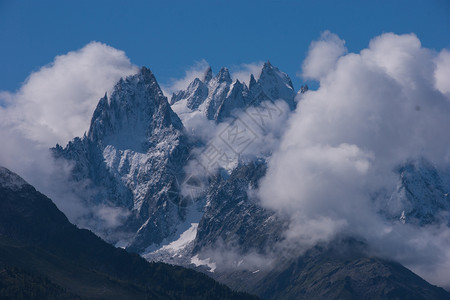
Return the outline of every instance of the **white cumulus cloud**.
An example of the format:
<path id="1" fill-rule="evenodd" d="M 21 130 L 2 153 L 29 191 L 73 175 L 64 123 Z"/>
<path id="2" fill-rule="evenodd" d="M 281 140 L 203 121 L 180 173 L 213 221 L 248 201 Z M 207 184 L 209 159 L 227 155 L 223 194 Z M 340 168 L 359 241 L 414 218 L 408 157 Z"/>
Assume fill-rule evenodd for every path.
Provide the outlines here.
<path id="1" fill-rule="evenodd" d="M 0 96 L 7 107 L 0 108 L 0 118 L 3 124 L 7 123 L 12 124 L 32 140 L 49 146 L 58 143 L 64 143 L 76 136 L 80 136 L 89 128 L 89 122 L 96 105 L 105 92 L 110 91 L 120 78 L 137 72 L 137 67 L 132 64 L 126 56 L 124 52 L 98 42 L 91 42 L 79 50 L 55 57 L 54 61 L 30 75 L 19 90 L 14 93 L 2 92 Z"/>
<path id="2" fill-rule="evenodd" d="M 0 91 L 0 139 L 2 143 L 0 151 L 0 164 L 17 173 L 43 193 L 50 197 L 73 223 L 85 215 L 96 214 L 105 221 L 105 227 L 115 227 L 126 213 L 112 208 L 103 208 L 87 207 L 84 203 L 81 195 L 76 192 L 85 189 L 81 184 L 77 186 L 69 180 L 70 165 L 53 159 L 49 149 L 59 143 L 64 145 L 75 136 L 81 136 L 89 127 L 90 119 L 99 100 L 106 92 L 110 91 L 120 78 L 137 72 L 137 67 L 132 64 L 124 52 L 98 42 L 91 42 L 81 49 L 57 56 L 52 62 L 35 72 L 31 73 L 19 90 L 15 92 Z"/>
<path id="3" fill-rule="evenodd" d="M 345 41 L 341 40 L 337 35 L 327 31 L 326 31 L 321 34 L 320 39 L 311 43 L 308 55 L 303 63 L 303 71 L 302 76 L 306 79 L 320 80 L 324 76 L 334 67 L 338 58 L 346 53 Z"/>
<path id="4" fill-rule="evenodd" d="M 303 95 L 277 150 L 271 158 L 267 175 L 263 180 L 259 192 L 264 205 L 290 218 L 292 224 L 285 236 L 297 246 L 307 248 L 321 241 L 329 241 L 341 233 L 361 237 L 382 255 L 402 262 L 436 284 L 450 286 L 450 241 L 446 238 L 450 233 L 448 226 L 416 228 L 412 225 L 389 222 L 379 215 L 374 200 L 376 195 L 388 195 L 394 193 L 399 175 L 394 172 L 395 168 L 411 159 L 424 158 L 441 168 L 448 168 L 450 161 L 450 103 L 448 93 L 448 51 L 444 50 L 439 53 L 423 47 L 415 34 L 399 35 L 389 33 L 373 38 L 368 48 L 358 53 L 346 53 L 344 42 L 332 33 L 325 32 L 318 41 L 313 42 L 303 67 L 303 76 L 321 81 L 318 91 L 309 91 Z"/>
<path id="5" fill-rule="evenodd" d="M 435 60 L 436 66 L 436 67 L 434 75 L 436 83 L 436 88 L 443 93 L 450 94 L 450 51 L 448 50 L 444 50 L 439 53 Z"/>

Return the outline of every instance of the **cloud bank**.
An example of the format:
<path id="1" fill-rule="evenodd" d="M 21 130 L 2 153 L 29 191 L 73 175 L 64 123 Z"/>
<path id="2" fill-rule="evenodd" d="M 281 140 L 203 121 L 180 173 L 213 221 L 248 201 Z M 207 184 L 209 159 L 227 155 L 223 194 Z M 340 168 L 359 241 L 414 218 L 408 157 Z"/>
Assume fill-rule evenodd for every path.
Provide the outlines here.
<path id="1" fill-rule="evenodd" d="M 303 95 L 285 133 L 278 150 L 271 158 L 267 175 L 262 181 L 260 195 L 263 205 L 291 219 L 291 227 L 286 233 L 287 240 L 305 249 L 321 241 L 329 241 L 342 233 L 363 238 L 381 255 L 400 261 L 434 283 L 450 286 L 450 242 L 448 238 L 450 231 L 447 226 L 431 226 L 420 228 L 411 225 L 388 221 L 377 213 L 377 201 L 395 191 L 399 176 L 393 170 L 410 159 L 425 158 L 434 164 L 448 169 L 450 158 L 450 98 L 448 92 L 450 86 L 449 67 L 449 53 L 446 49 L 438 53 L 423 47 L 415 34 L 399 35 L 388 33 L 374 38 L 367 49 L 363 49 L 360 53 L 346 53 L 343 40 L 327 31 L 316 41 L 311 44 L 310 51 L 303 65 L 303 77 L 319 80 L 320 86 L 317 91 L 309 91 Z"/>
<path id="2" fill-rule="evenodd" d="M 326 31 L 321 34 L 320 39 L 311 43 L 308 56 L 304 61 L 302 67 L 303 71 L 302 76 L 306 79 L 313 79 L 318 80 L 329 72 L 335 65 L 339 57 L 347 53 L 347 50 L 345 46 L 345 41 L 340 39 L 337 35 L 327 31 Z"/>
<path id="3" fill-rule="evenodd" d="M 55 57 L 54 61 L 31 74 L 17 92 L 0 92 L 0 139 L 2 143 L 0 154 L 0 164 L 17 173 L 43 193 L 50 197 L 71 221 L 80 225 L 80 218 L 93 214 L 97 216 L 102 224 L 107 228 L 116 227 L 127 213 L 110 207 L 86 207 L 81 194 L 76 192 L 85 189 L 80 185 L 74 186 L 74 183 L 69 181 L 70 165 L 61 161 L 55 162 L 48 149 L 59 143 L 64 144 L 76 136 L 82 136 L 89 126 L 90 119 L 99 99 L 107 92 L 111 90 L 118 80 L 137 71 L 137 67 L 132 64 L 124 52 L 98 42 L 91 42 L 79 50 Z"/>
<path id="4" fill-rule="evenodd" d="M 76 136 L 82 136 L 84 132 L 88 128 L 90 119 L 99 99 L 108 91 L 112 89 L 114 85 L 120 78 L 137 72 L 137 67 L 132 64 L 126 56 L 124 52 L 98 42 L 91 42 L 79 50 L 55 57 L 53 62 L 30 75 L 17 93 L 2 92 L 0 96 L 6 107 L 0 109 L 0 116 L 3 124 L 8 123 L 12 124 L 25 134 L 28 139 L 47 145 L 52 145 L 56 143 L 64 143 Z"/>

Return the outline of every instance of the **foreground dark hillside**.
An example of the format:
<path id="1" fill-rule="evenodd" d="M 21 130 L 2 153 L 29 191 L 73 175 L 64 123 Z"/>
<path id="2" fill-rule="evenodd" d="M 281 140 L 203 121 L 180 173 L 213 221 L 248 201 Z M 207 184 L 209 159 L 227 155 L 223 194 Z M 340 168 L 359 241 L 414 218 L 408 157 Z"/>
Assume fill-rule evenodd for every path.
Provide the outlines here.
<path id="1" fill-rule="evenodd" d="M 364 254 L 364 244 L 351 239 L 343 239 L 325 247 L 317 246 L 310 250 L 304 255 L 296 259 L 279 260 L 274 268 L 257 272 L 241 271 L 217 273 L 213 275 L 217 280 L 239 290 L 245 290 L 266 299 L 382 299 L 450 299 L 450 293 L 439 287 L 432 285 L 400 264 L 382 259 L 368 256 Z"/>
<path id="2" fill-rule="evenodd" d="M 206 275 L 187 269 L 160 263 L 151 264 L 139 256 L 111 246 L 87 230 L 82 230 L 71 224 L 50 200 L 9 170 L 0 167 L 0 297 L 26 299 L 34 298 L 73 299 L 87 298 L 95 299 L 256 299 L 246 294 L 234 292 L 227 287 L 214 281 Z"/>
<path id="3" fill-rule="evenodd" d="M 439 287 L 432 285 L 405 267 L 398 263 L 374 257 L 369 257 L 358 251 L 361 245 L 354 241 L 344 240 L 326 248 L 316 247 L 308 252 L 303 256 L 290 264 L 281 271 L 275 270 L 271 272 L 260 282 L 256 286 L 254 291 L 265 298 L 269 299 L 292 298 L 299 296 L 303 299 L 450 299 L 450 293 Z"/>

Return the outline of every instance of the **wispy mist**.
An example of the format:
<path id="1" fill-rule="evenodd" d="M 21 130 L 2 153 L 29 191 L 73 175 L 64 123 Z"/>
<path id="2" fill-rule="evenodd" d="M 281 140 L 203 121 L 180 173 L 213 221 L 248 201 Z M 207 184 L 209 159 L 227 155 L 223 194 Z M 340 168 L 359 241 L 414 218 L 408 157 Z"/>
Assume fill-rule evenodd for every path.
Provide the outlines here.
<path id="1" fill-rule="evenodd" d="M 0 164 L 19 174 L 40 191 L 50 197 L 71 221 L 81 226 L 87 226 L 87 220 L 93 216 L 99 219 L 99 227 L 116 228 L 127 212 L 110 207 L 86 206 L 85 198 L 89 192 L 86 184 L 71 182 L 70 177 L 71 166 L 69 162 L 55 161 L 49 149 L 59 143 L 63 145 L 76 136 L 81 136 L 88 130 L 90 119 L 100 97 L 112 89 L 115 83 L 121 78 L 137 71 L 137 67 L 130 63 L 124 52 L 98 42 L 91 42 L 79 50 L 55 57 L 54 61 L 30 75 L 19 90 L 15 92 L 1 92 L 0 121 L 0 138 L 3 142 L 0 153 Z"/>

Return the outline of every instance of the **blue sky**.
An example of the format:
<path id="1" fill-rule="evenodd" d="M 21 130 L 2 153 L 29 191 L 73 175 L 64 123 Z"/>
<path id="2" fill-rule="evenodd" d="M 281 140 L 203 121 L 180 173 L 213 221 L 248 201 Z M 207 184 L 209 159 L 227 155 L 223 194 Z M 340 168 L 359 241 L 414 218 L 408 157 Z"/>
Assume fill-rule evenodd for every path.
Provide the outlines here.
<path id="1" fill-rule="evenodd" d="M 442 0 L 420 1 L 413 0 L 367 1 L 161 1 L 136 1 L 126 4 L 122 1 L 22 1 L 0 0 L 0 90 L 15 91 L 31 72 L 52 61 L 55 56 L 79 49 L 93 40 L 102 42 L 124 51 L 134 64 L 149 66 L 162 84 L 168 82 L 171 78 L 182 77 L 185 70 L 201 59 L 206 59 L 216 71 L 221 67 L 268 60 L 290 75 L 297 89 L 303 81 L 296 76 L 311 41 L 318 38 L 321 32 L 328 29 L 345 40 L 348 51 L 357 51 L 366 47 L 371 38 L 384 32 L 407 33 L 415 32 L 425 47 L 435 49 L 450 48 L 450 1 Z"/>

